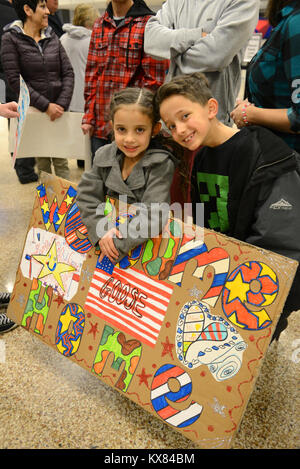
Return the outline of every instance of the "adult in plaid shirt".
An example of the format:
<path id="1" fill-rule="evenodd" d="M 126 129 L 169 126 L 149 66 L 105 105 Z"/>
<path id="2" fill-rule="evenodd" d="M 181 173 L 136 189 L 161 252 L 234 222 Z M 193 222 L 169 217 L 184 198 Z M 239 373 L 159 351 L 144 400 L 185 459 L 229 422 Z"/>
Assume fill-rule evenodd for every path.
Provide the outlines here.
<path id="1" fill-rule="evenodd" d="M 109 113 L 109 106 L 111 98 L 114 92 L 127 87 L 145 87 L 155 91 L 164 81 L 169 64 L 167 60 L 158 61 L 144 53 L 144 32 L 147 21 L 153 13 L 148 7 L 143 0 L 111 0 L 104 14 L 95 22 L 92 33 L 86 69 L 85 84 L 85 112 L 82 123 L 83 133 L 91 136 L 92 159 L 98 147 L 110 142 L 110 135 L 111 129 Z"/>

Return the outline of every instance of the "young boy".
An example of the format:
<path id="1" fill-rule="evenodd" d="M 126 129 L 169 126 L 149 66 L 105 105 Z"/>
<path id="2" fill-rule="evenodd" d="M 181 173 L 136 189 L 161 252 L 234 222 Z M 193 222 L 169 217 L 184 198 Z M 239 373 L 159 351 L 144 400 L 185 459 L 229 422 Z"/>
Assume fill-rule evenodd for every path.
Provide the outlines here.
<path id="1" fill-rule="evenodd" d="M 227 235 L 300 261 L 300 238 L 297 234 L 300 229 L 300 156 L 269 130 L 256 126 L 245 127 L 241 130 L 228 127 L 217 119 L 218 103 L 211 93 L 207 80 L 201 72 L 176 77 L 158 89 L 155 99 L 157 109 L 175 141 L 192 152 L 199 149 L 195 157 L 192 175 L 192 192 L 191 196 L 193 204 L 204 203 L 204 226 Z M 300 278 L 299 267 L 295 279 L 273 337 L 278 340 L 280 334 L 287 326 L 287 318 L 292 311 L 300 309 L 300 288 L 296 288 Z"/>

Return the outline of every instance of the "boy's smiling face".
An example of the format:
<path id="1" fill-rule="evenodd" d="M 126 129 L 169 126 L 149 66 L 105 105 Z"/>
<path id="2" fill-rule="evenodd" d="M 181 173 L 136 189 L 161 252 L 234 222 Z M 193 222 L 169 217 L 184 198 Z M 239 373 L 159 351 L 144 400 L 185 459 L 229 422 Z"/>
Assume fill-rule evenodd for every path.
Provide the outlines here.
<path id="1" fill-rule="evenodd" d="M 171 95 L 162 102 L 160 106 L 160 114 L 162 119 L 171 133 L 174 140 L 182 146 L 192 151 L 197 150 L 200 146 L 209 145 L 211 139 L 210 137 L 211 125 L 212 119 L 216 116 L 218 108 L 216 100 L 212 98 L 205 105 L 192 101 L 188 98 L 182 95 Z"/>

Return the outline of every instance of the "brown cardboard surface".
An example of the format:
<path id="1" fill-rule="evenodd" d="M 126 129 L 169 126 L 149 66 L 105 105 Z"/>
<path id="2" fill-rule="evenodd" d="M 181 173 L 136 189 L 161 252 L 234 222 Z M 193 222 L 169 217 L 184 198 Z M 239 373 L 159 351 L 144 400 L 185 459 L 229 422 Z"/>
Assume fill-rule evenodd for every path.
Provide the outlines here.
<path id="1" fill-rule="evenodd" d="M 108 262 L 98 263 L 98 253 L 89 241 L 76 204 L 76 185 L 48 174 L 39 186 L 7 314 L 16 322 L 47 344 L 79 365 L 203 448 L 229 448 L 240 423 L 297 268 L 297 262 L 275 254 L 204 229 L 204 242 L 187 237 L 179 220 L 170 218 L 166 228 L 167 237 L 150 240 L 132 253 L 119 265 L 113 266 Z"/>

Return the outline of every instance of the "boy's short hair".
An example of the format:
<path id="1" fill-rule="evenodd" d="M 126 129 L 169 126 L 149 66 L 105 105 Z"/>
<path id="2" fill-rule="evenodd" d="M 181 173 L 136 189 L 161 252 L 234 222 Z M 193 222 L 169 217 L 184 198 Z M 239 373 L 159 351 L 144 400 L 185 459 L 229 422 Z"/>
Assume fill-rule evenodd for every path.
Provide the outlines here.
<path id="1" fill-rule="evenodd" d="M 210 89 L 208 81 L 204 74 L 200 72 L 196 72 L 190 74 L 184 75 L 180 75 L 175 77 L 169 82 L 164 83 L 157 91 L 155 96 L 155 100 L 156 112 L 159 112 L 159 108 L 162 102 L 169 97 L 173 95 L 180 95 L 184 96 L 194 102 L 204 105 L 213 97 L 212 93 Z"/>
<path id="2" fill-rule="evenodd" d="M 12 4 L 19 18 L 24 24 L 25 20 L 26 22 L 27 16 L 24 10 L 24 6 L 27 5 L 35 12 L 37 5 L 43 0 L 12 0 Z"/>

